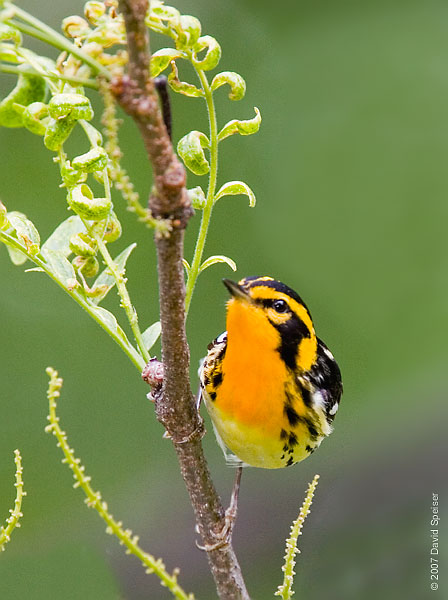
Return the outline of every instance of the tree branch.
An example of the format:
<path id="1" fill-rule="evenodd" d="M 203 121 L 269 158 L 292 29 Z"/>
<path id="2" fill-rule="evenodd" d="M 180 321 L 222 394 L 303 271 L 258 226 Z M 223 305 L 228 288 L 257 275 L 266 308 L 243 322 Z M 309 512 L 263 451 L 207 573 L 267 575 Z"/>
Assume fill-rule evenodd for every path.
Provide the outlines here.
<path id="1" fill-rule="evenodd" d="M 230 541 L 225 540 L 221 545 L 216 543 L 225 527 L 225 513 L 211 478 L 202 448 L 201 440 L 203 433 L 202 420 L 196 409 L 189 381 L 189 351 L 185 329 L 185 286 L 182 262 L 184 231 L 192 211 L 187 195 L 185 170 L 175 154 L 159 108 L 155 86 L 149 75 L 150 50 L 148 30 L 144 22 L 148 6 L 147 0 L 120 0 L 119 7 L 125 19 L 129 57 L 128 74 L 112 82 L 111 88 L 121 106 L 135 121 L 140 130 L 154 173 L 154 186 L 149 199 L 149 209 L 155 218 L 170 220 L 171 230 L 169 236 L 155 235 L 158 263 L 160 315 L 162 328 L 162 358 L 164 366 L 164 378 L 162 387 L 154 393 L 157 419 L 165 426 L 168 436 L 172 439 L 180 465 L 181 473 L 186 485 L 220 599 L 249 600 L 238 562 Z"/>

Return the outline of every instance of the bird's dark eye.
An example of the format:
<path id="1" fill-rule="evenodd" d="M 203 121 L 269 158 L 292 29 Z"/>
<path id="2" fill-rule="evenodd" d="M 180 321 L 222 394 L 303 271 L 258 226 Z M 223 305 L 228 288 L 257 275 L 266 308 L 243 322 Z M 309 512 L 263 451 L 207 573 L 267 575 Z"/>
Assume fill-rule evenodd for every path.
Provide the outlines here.
<path id="1" fill-rule="evenodd" d="M 279 313 L 283 313 L 287 311 L 289 307 L 288 306 L 287 302 L 283 300 L 276 300 L 272 305 L 275 311 Z"/>

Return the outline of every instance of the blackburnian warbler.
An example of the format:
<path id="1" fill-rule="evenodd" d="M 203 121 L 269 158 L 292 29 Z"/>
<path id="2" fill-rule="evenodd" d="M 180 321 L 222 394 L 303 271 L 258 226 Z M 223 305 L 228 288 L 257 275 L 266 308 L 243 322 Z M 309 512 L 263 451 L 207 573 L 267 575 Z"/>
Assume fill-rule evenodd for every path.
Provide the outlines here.
<path id="1" fill-rule="evenodd" d="M 227 305 L 227 330 L 208 346 L 209 351 L 200 370 L 202 395 L 223 449 L 228 448 L 234 455 L 228 455 L 229 462 L 265 468 L 280 468 L 294 464 L 308 457 L 332 431 L 332 422 L 337 411 L 342 391 L 342 384 L 340 370 L 332 354 L 323 342 L 316 336 L 310 312 L 298 294 L 284 284 L 269 277 L 248 277 L 236 283 L 227 279 L 222 280 L 232 296 Z"/>

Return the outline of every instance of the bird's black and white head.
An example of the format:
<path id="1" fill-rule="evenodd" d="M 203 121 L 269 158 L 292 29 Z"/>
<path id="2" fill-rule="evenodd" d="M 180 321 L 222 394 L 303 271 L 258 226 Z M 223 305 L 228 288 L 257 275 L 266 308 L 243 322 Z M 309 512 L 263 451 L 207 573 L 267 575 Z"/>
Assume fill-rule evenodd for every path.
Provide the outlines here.
<path id="1" fill-rule="evenodd" d="M 284 284 L 270 277 L 247 277 L 237 283 L 227 279 L 222 280 L 232 296 L 227 305 L 227 328 L 229 340 L 236 339 L 241 346 L 241 352 L 246 345 L 252 351 L 259 349 L 261 353 L 270 350 L 278 351 L 286 365 L 294 371 L 308 371 L 316 360 L 317 341 L 311 316 L 305 304 L 296 292 Z"/>

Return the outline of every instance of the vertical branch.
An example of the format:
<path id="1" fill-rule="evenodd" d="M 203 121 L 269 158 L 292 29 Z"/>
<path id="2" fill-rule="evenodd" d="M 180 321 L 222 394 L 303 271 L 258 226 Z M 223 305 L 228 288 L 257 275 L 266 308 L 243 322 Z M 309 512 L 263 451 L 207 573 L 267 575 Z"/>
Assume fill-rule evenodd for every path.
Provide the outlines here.
<path id="1" fill-rule="evenodd" d="M 119 7 L 125 19 L 129 57 L 128 74 L 112 81 L 111 88 L 121 106 L 135 121 L 141 133 L 149 159 L 153 166 L 154 186 L 149 199 L 149 208 L 153 217 L 166 222 L 170 226 L 168 235 L 155 234 L 158 263 L 160 315 L 162 328 L 162 357 L 164 365 L 164 384 L 155 401 L 157 418 L 165 427 L 174 445 L 180 465 L 181 473 L 186 485 L 220 598 L 249 600 L 237 559 L 229 540 L 218 543 L 220 533 L 226 528 L 224 510 L 211 478 L 201 445 L 202 421 L 196 409 L 189 381 L 189 368 L 190 360 L 185 328 L 185 287 L 182 263 L 184 232 L 192 210 L 187 196 L 185 170 L 175 154 L 159 108 L 155 86 L 149 75 L 149 34 L 144 21 L 148 7 L 148 0 L 120 0 Z"/>

